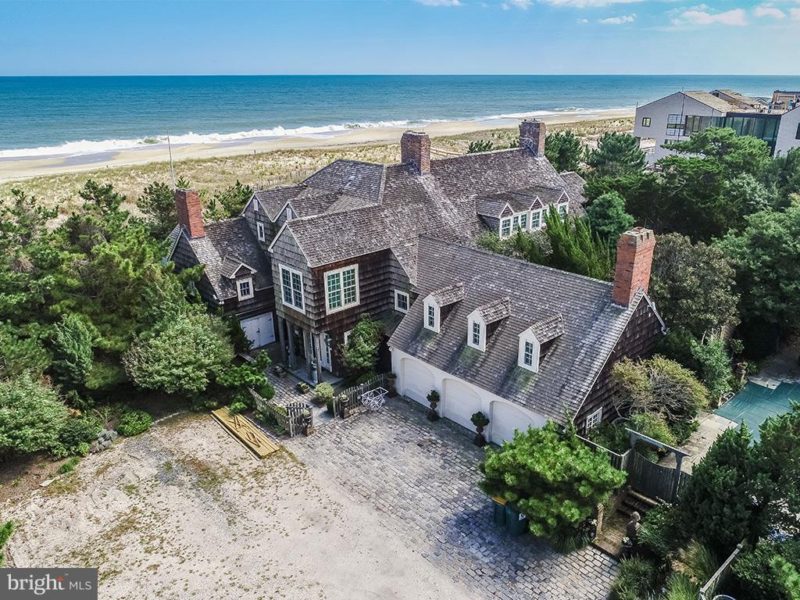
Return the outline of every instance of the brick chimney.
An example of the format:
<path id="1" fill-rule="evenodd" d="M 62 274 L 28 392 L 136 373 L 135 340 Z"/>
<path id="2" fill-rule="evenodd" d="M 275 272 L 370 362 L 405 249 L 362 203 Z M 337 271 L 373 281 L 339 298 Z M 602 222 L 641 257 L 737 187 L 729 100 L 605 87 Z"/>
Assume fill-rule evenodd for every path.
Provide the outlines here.
<path id="1" fill-rule="evenodd" d="M 202 205 L 197 191 L 186 189 L 175 189 L 175 200 L 179 224 L 183 226 L 190 238 L 200 238 L 205 236 L 204 226 L 202 212 Z"/>
<path id="2" fill-rule="evenodd" d="M 653 231 L 642 227 L 636 227 L 622 234 L 617 243 L 617 254 L 612 296 L 615 304 L 627 306 L 639 289 L 648 292 L 654 250 L 656 242 Z"/>
<path id="3" fill-rule="evenodd" d="M 411 164 L 417 174 L 423 175 L 430 173 L 430 162 L 431 144 L 429 136 L 425 133 L 421 132 L 405 131 L 401 138 L 401 162 L 404 164 Z"/>
<path id="4" fill-rule="evenodd" d="M 519 127 L 520 137 L 520 147 L 526 149 L 535 156 L 544 156 L 545 149 L 546 127 L 545 123 L 535 119 L 531 120 L 526 119 L 521 122 Z"/>

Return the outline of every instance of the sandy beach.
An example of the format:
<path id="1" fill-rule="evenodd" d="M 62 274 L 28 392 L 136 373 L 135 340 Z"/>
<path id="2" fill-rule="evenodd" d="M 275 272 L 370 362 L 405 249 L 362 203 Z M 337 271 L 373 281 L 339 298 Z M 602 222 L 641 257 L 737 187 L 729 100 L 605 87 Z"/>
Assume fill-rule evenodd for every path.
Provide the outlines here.
<path id="1" fill-rule="evenodd" d="M 172 162 L 222 157 L 230 157 L 285 150 L 340 148 L 397 143 L 404 127 L 373 127 L 302 137 L 291 137 L 255 138 L 216 143 L 172 145 Z M 169 161 L 169 147 L 165 144 L 155 144 L 129 149 L 89 154 L 0 158 L 0 182 L 18 181 L 35 177 L 75 173 Z M 491 130 L 516 127 L 519 121 L 512 119 L 492 119 L 481 121 L 454 121 L 431 123 L 415 129 L 425 130 L 432 138 L 453 136 Z M 634 114 L 632 109 L 607 110 L 553 113 L 538 117 L 549 124 L 580 123 L 590 121 L 630 118 Z"/>

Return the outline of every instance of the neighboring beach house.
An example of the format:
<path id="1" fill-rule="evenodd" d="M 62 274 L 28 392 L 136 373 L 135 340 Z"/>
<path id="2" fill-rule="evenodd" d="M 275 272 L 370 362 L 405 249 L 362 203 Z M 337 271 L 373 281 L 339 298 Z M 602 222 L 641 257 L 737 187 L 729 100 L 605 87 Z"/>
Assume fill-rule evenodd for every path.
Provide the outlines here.
<path id="1" fill-rule="evenodd" d="M 245 260 L 243 248 L 212 243 L 217 252 L 201 252 L 194 247 L 208 245 L 191 231 L 203 226 L 199 204 L 188 203 L 186 215 L 174 234 L 178 242 L 170 256 L 180 268 L 205 263 L 207 272 L 200 290 L 207 301 L 219 305 L 222 294 L 211 283 L 212 279 L 233 292 L 248 269 L 223 268 L 223 263 L 244 263 L 260 276 L 270 263 L 274 308 L 268 301 L 260 305 L 259 330 L 271 332 L 265 339 L 276 339 L 286 365 L 315 382 L 323 379 L 325 371 L 337 376 L 344 372 L 339 350 L 362 314 L 367 313 L 384 321 L 389 334 L 415 299 L 417 240 L 422 234 L 467 244 L 488 228 L 505 237 L 517 229 L 534 230 L 542 226 L 544 210 L 553 204 L 563 214 L 583 214 L 582 179 L 575 173 L 558 174 L 544 155 L 545 125 L 537 121 L 524 121 L 520 126 L 520 148 L 436 160 L 431 158 L 430 138 L 424 133 L 406 132 L 401 139 L 401 164 L 385 165 L 339 160 L 325 167 L 298 185 L 256 192 L 238 218 L 204 226 L 207 233 L 219 227 L 251 232 L 246 244 L 255 254 L 263 254 L 263 261 Z M 239 316 L 246 333 L 254 312 L 239 299 L 233 297 L 222 303 L 225 311 Z M 177 199 L 181 216 L 183 197 L 191 192 L 179 192 Z M 264 337 L 247 334 L 257 347 Z M 256 291 L 266 291 L 266 283 Z M 388 354 L 383 363 L 388 368 Z"/>
<path id="2" fill-rule="evenodd" d="M 541 426 L 549 419 L 563 424 L 572 420 L 580 432 L 618 416 L 611 403 L 610 369 L 619 358 L 648 356 L 666 329 L 647 293 L 655 239 L 651 230 L 638 228 L 625 233 L 619 240 L 615 279 L 613 284 L 427 237 L 420 238 L 415 291 L 419 295 L 389 341 L 399 392 L 427 406 L 426 394 L 435 389 L 441 394 L 440 415 L 472 429 L 470 417 L 479 410 L 489 417 L 488 439 L 497 443 L 513 438 L 514 430 Z"/>
<path id="3" fill-rule="evenodd" d="M 793 148 L 800 147 L 800 131 L 798 125 L 800 114 L 797 110 L 800 93 L 776 91 L 771 98 L 752 98 L 731 90 L 713 90 L 709 92 L 699 91 L 678 92 L 637 108 L 634 125 L 634 135 L 644 142 L 643 146 L 648 147 L 647 161 L 653 163 L 671 153 L 669 143 L 688 140 L 691 135 L 710 127 L 726 127 L 734 129 L 738 135 L 748 135 L 766 141 L 773 154 L 784 154 Z"/>

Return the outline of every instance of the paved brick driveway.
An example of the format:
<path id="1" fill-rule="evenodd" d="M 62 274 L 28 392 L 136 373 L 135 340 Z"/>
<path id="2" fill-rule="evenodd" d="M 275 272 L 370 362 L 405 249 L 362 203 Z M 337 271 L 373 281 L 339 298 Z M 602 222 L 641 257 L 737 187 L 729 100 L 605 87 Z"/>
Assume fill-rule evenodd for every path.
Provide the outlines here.
<path id="1" fill-rule="evenodd" d="M 464 583 L 481 598 L 572 600 L 593 600 L 606 598 L 616 570 L 616 562 L 592 547 L 564 556 L 527 536 L 513 538 L 493 525 L 491 504 L 476 486 L 479 476 L 476 466 L 482 455 L 462 429 L 443 420 L 432 424 L 426 421 L 422 408 L 395 398 L 381 412 L 361 414 L 345 421 L 337 420 L 320 426 L 314 436 L 294 438 L 286 444 L 309 467 L 343 486 L 354 502 L 371 504 L 381 515 L 386 526 L 418 549 L 429 561 L 452 577 Z"/>

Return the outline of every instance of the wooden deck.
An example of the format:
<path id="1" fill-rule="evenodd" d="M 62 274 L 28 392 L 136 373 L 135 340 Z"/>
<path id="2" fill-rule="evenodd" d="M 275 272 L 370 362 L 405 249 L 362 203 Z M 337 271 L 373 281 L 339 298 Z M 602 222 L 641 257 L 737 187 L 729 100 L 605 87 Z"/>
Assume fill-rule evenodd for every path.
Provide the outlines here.
<path id="1" fill-rule="evenodd" d="M 262 459 L 279 450 L 281 446 L 267 436 L 267 435 L 245 416 L 237 414 L 231 414 L 226 406 L 211 412 L 212 416 L 232 435 L 236 438 L 258 457 Z"/>

